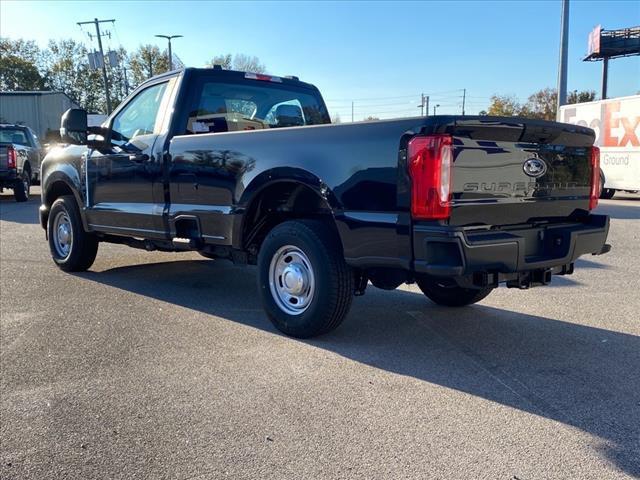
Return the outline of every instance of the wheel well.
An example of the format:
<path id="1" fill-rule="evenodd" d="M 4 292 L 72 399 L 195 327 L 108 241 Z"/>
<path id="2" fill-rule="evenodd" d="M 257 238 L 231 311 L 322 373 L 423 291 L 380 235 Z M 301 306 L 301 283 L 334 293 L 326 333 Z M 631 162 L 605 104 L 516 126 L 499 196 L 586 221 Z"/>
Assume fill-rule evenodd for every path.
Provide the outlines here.
<path id="1" fill-rule="evenodd" d="M 45 203 L 47 206 L 51 206 L 55 200 L 61 196 L 66 195 L 73 195 L 72 189 L 63 181 L 56 181 L 48 188 L 45 197 Z"/>
<path id="2" fill-rule="evenodd" d="M 242 229 L 242 248 L 247 251 L 253 256 L 257 255 L 259 248 L 269 231 L 278 224 L 288 220 L 299 218 L 324 218 L 336 229 L 331 209 L 326 200 L 308 186 L 294 182 L 279 182 L 262 189 L 251 202 L 245 214 Z"/>

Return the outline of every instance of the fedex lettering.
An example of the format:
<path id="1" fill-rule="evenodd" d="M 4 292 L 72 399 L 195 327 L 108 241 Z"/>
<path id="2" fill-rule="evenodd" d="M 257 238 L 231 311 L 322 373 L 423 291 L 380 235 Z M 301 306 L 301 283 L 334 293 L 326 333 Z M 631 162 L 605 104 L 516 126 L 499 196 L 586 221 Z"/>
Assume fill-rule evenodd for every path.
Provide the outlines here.
<path id="1" fill-rule="evenodd" d="M 632 146 L 640 146 L 640 141 L 636 133 L 636 129 L 640 123 L 640 116 L 631 117 L 627 117 L 616 115 L 620 110 L 620 102 L 612 102 L 603 105 L 604 109 L 604 131 L 603 146 L 610 147 L 623 147 L 629 144 Z M 613 134 L 613 130 L 622 127 L 624 132 L 622 138 Z"/>
<path id="2" fill-rule="evenodd" d="M 590 104 L 563 107 L 563 121 L 591 128 L 596 132 L 596 144 L 602 147 L 615 147 L 619 148 L 630 147 L 640 147 L 640 118 L 637 106 L 640 99 L 635 99 L 624 103 L 620 101 L 612 101 L 604 102 L 599 105 Z"/>

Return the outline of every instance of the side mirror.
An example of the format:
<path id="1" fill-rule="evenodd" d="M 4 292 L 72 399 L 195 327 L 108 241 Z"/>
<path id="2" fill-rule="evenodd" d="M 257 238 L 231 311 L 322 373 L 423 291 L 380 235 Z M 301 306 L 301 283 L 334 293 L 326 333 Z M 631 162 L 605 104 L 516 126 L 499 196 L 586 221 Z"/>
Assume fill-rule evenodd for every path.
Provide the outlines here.
<path id="1" fill-rule="evenodd" d="M 87 143 L 88 124 L 87 119 L 87 114 L 86 110 L 80 109 L 69 109 L 62 115 L 61 120 L 60 135 L 63 142 L 80 145 L 83 145 Z"/>

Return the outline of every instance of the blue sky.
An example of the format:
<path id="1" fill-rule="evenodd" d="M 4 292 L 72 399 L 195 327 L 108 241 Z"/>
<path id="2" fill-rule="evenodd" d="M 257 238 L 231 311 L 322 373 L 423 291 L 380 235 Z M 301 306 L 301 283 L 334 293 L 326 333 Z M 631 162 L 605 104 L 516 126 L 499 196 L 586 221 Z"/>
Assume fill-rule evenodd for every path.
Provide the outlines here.
<path id="1" fill-rule="evenodd" d="M 153 34 L 181 34 L 185 37 L 174 41 L 174 51 L 188 66 L 202 66 L 217 53 L 242 53 L 258 56 L 274 75 L 292 74 L 320 87 L 332 112 L 350 120 L 351 101 L 355 100 L 356 120 L 368 115 L 387 117 L 417 113 L 420 93 L 432 93 L 432 104 L 441 104 L 438 113 L 460 112 L 461 89 L 466 87 L 468 96 L 467 113 L 476 113 L 487 106 L 490 96 L 495 93 L 516 95 L 522 100 L 540 88 L 556 86 L 560 21 L 560 0 L 549 1 L 353 2 L 211 2 L 127 1 L 23 2 L 3 0 L 0 6 L 0 35 L 9 37 L 34 39 L 44 46 L 49 38 L 74 38 L 89 44 L 89 38 L 75 23 L 96 18 L 116 18 L 111 45 L 123 44 L 129 51 L 144 43 L 166 44 Z M 592 89 L 600 92 L 601 63 L 580 61 L 586 52 L 588 32 L 598 23 L 609 29 L 640 25 L 640 1 L 572 1 L 570 10 L 569 89 Z M 640 91 L 640 56 L 610 61 L 609 96 L 631 95 Z"/>

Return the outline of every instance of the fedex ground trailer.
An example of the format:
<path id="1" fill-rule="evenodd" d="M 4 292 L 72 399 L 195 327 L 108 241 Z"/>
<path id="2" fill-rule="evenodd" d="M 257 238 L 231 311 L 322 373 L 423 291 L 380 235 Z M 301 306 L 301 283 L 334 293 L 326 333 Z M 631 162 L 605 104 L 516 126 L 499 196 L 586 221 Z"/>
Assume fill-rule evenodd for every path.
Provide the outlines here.
<path id="1" fill-rule="evenodd" d="M 603 198 L 611 198 L 616 190 L 633 191 L 640 191 L 640 95 L 583 103 L 561 106 L 558 116 L 558 121 L 590 127 L 596 132 L 596 144 L 601 148 L 601 157 L 600 161 L 603 185 Z"/>

